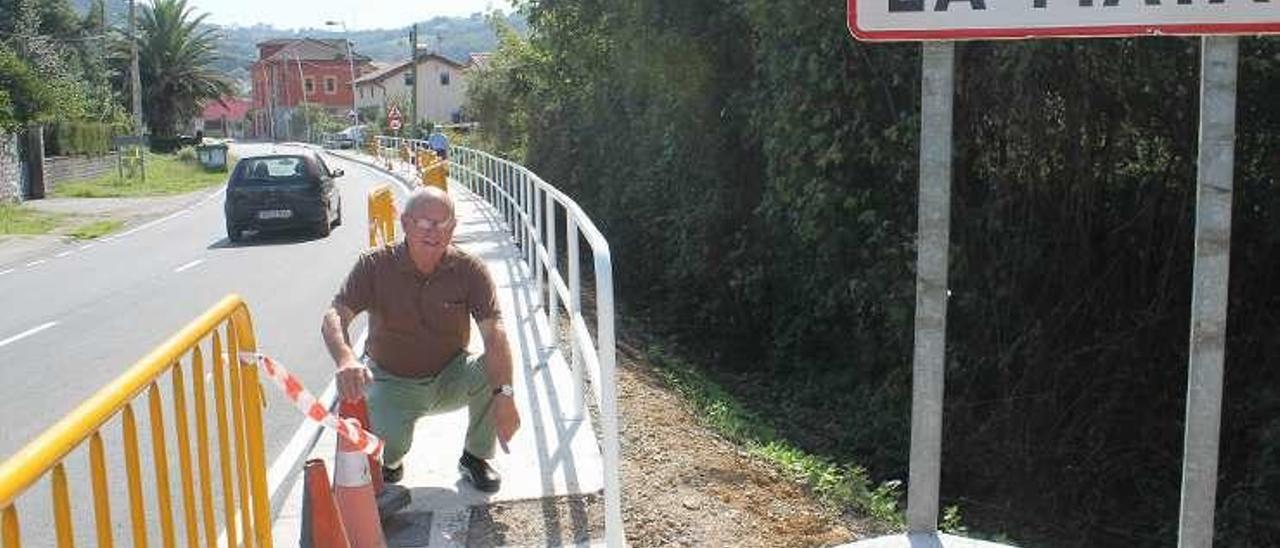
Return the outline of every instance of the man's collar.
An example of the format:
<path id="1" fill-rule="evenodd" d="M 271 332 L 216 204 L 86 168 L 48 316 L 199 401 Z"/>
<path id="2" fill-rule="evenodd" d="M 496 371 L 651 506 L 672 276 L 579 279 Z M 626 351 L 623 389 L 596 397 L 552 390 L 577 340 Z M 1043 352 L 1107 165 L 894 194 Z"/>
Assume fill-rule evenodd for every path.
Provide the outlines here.
<path id="1" fill-rule="evenodd" d="M 407 242 L 402 240 L 395 247 L 393 252 L 397 266 L 404 272 L 419 276 L 427 276 L 418 270 L 410 254 Z M 453 244 L 449 244 L 436 269 L 436 273 L 446 270 L 451 270 L 456 263 L 458 255 L 458 251 Z"/>

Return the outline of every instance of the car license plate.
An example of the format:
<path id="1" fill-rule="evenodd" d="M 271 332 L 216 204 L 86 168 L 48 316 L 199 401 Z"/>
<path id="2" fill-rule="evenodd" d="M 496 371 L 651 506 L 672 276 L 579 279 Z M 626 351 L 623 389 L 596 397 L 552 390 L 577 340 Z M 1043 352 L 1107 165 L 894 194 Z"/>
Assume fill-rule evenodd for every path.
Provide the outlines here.
<path id="1" fill-rule="evenodd" d="M 258 219 L 284 219 L 292 217 L 292 211 L 285 209 L 283 210 L 264 210 L 258 212 Z"/>

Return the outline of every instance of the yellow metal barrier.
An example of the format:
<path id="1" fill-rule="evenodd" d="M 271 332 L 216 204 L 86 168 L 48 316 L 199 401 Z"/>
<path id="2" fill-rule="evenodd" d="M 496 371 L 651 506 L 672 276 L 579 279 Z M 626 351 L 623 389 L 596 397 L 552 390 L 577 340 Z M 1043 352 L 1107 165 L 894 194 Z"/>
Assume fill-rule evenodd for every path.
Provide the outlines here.
<path id="1" fill-rule="evenodd" d="M 108 469 L 100 428 L 118 415 L 122 421 L 124 466 L 133 545 L 147 547 L 147 515 L 155 516 L 161 528 L 162 546 L 175 546 L 177 525 L 170 488 L 170 474 L 178 476 L 186 545 L 200 546 L 201 530 L 207 546 L 218 545 L 220 523 L 215 519 L 212 453 L 216 449 L 220 475 L 218 499 L 223 503 L 221 525 L 227 547 L 254 546 L 268 548 L 272 545 L 262 421 L 263 400 L 255 363 L 224 359 L 257 349 L 250 313 L 240 296 L 229 295 L 151 352 L 0 466 L 0 540 L 4 548 L 21 547 L 18 499 L 46 474 L 51 475 L 53 512 L 58 547 L 73 546 L 72 501 L 68 494 L 66 459 L 88 439 L 88 460 L 97 546 L 113 546 L 112 506 L 108 490 Z M 155 494 L 151 501 L 144 499 L 138 423 L 133 402 L 145 392 L 148 407 Z M 177 443 L 167 443 L 160 379 L 169 373 Z M 216 419 L 216 447 L 210 444 L 209 406 Z M 206 385 L 205 356 L 211 357 L 212 395 Z M 169 469 L 169 447 L 177 447 L 178 470 Z M 193 461 L 189 423 L 191 410 L 195 420 L 195 452 Z M 195 406 L 188 406 L 187 378 Z M 86 510 L 78 509 L 76 515 L 88 516 Z"/>
<path id="2" fill-rule="evenodd" d="M 395 240 L 395 227 L 397 214 L 393 193 L 388 185 L 382 184 L 371 190 L 368 196 L 369 240 L 370 247 L 375 247 L 384 244 L 392 244 Z"/>

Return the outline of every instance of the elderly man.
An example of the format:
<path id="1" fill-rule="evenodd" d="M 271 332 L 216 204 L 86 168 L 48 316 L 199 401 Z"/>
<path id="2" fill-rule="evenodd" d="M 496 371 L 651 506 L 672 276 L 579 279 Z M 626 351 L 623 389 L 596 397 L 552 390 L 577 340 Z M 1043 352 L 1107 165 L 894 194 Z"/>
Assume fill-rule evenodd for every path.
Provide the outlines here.
<path id="1" fill-rule="evenodd" d="M 403 458 L 411 446 L 415 422 L 421 417 L 467 407 L 470 419 L 459 467 L 461 474 L 482 492 L 496 492 L 500 485 L 500 476 L 486 461 L 494 456 L 495 433 L 504 448 L 521 424 L 513 399 L 511 353 L 501 319 L 494 283 L 483 261 L 450 244 L 456 224 L 453 202 L 447 193 L 435 188 L 420 188 L 409 197 L 401 217 L 405 241 L 364 252 L 358 260 L 323 317 L 322 336 L 337 366 L 336 382 L 341 398 L 355 401 L 366 394 L 374 432 L 386 441 L 382 471 L 387 482 L 399 482 L 403 473 Z M 364 311 L 370 314 L 366 364 L 360 361 L 350 346 L 348 327 L 354 316 Z M 486 354 L 470 355 L 465 350 L 469 337 L 471 316 L 478 322 Z"/>

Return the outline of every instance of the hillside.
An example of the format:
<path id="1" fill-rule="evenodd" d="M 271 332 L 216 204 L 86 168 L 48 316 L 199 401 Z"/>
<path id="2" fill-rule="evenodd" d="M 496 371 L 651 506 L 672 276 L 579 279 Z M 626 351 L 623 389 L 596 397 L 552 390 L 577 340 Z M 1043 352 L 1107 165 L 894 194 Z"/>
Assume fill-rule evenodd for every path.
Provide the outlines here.
<path id="1" fill-rule="evenodd" d="M 258 42 L 275 38 L 311 37 L 316 38 L 341 38 L 347 35 L 340 31 L 328 28 L 314 29 L 282 29 L 267 25 L 256 25 L 247 27 L 210 25 L 219 31 L 218 48 L 221 60 L 214 66 L 242 84 L 242 89 L 247 88 L 248 68 L 256 58 Z M 430 50 L 459 61 L 465 60 L 470 53 L 492 51 L 496 48 L 497 38 L 486 15 L 476 13 L 466 17 L 436 17 L 419 22 L 419 43 Z M 357 51 L 378 61 L 389 62 L 407 59 L 409 54 L 408 35 L 409 23 L 402 28 L 352 31 L 349 35 Z M 127 2 L 107 2 L 108 18 L 114 25 L 123 25 L 127 12 Z M 506 15 L 508 23 L 522 33 L 527 32 L 527 24 L 521 15 L 514 13 Z M 94 0 L 70 0 L 78 13 L 86 14 Z"/>
<path id="2" fill-rule="evenodd" d="M 419 43 L 452 59 L 464 61 L 470 53 L 492 51 L 496 48 L 497 38 L 487 17 L 478 13 L 467 17 L 437 17 L 419 23 Z M 239 80 L 247 80 L 247 68 L 257 56 L 256 44 L 267 39 L 300 37 L 325 38 L 342 38 L 345 34 L 328 29 L 280 29 L 267 25 L 257 25 L 250 27 L 221 27 L 222 37 L 219 41 L 219 52 L 222 57 L 217 67 Z M 408 36 L 408 24 L 403 28 L 353 31 L 349 34 L 357 52 L 379 61 L 389 62 L 406 59 L 409 55 Z M 527 28 L 524 19 L 516 13 L 507 16 L 508 23 L 523 33 Z"/>

